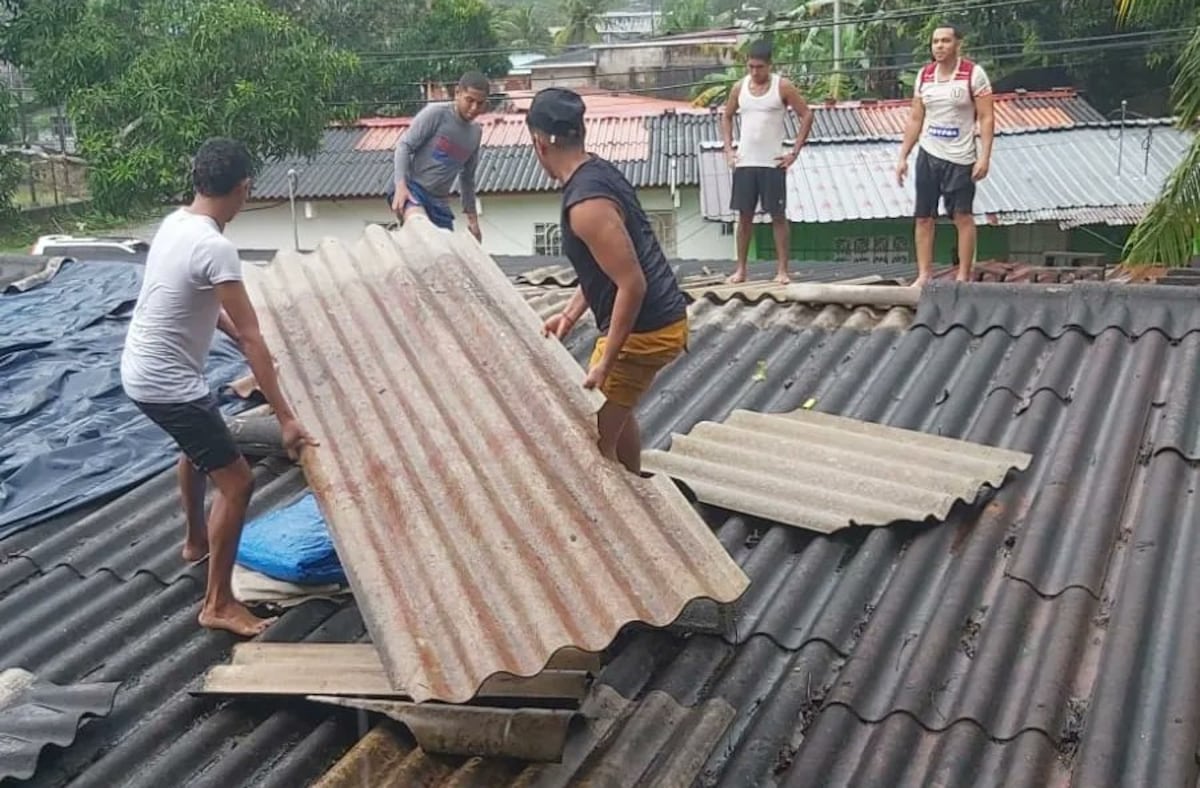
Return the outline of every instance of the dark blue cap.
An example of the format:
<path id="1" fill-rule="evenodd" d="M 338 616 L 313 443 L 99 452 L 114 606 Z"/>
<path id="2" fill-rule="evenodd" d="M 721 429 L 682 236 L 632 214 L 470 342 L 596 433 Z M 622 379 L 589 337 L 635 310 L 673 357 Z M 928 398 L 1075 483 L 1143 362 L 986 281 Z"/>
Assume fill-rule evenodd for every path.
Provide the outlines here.
<path id="1" fill-rule="evenodd" d="M 535 95 L 527 115 L 527 124 L 530 128 L 546 134 L 563 137 L 583 137 L 585 105 L 580 95 L 573 91 L 563 88 L 550 87 L 540 91 Z"/>

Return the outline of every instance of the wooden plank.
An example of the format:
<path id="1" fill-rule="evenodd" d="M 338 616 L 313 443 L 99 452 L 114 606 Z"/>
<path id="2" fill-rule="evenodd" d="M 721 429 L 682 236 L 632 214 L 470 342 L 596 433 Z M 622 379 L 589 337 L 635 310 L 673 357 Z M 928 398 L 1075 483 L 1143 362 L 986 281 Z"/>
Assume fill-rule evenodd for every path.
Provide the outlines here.
<path id="1" fill-rule="evenodd" d="M 505 708 L 435 704 L 417 704 L 406 702 L 320 696 L 308 696 L 308 700 L 382 714 L 405 725 L 413 735 L 421 749 L 429 753 L 469 756 L 498 757 L 537 762 L 557 762 L 562 758 L 570 723 L 577 712 L 551 709 Z"/>
<path id="2" fill-rule="evenodd" d="M 395 699 L 409 699 L 408 695 L 393 688 L 380 663 L 373 667 L 351 666 L 332 662 L 324 665 L 273 662 L 214 666 L 205 676 L 202 688 L 193 694 L 267 695 L 318 695 L 380 697 Z M 584 671 L 546 671 L 527 679 L 500 673 L 486 680 L 474 698 L 478 700 L 512 698 L 581 700 L 587 690 L 588 675 Z"/>
<path id="3" fill-rule="evenodd" d="M 314 664 L 320 669 L 332 664 L 342 666 L 375 669 L 382 669 L 382 661 L 374 645 L 370 643 L 289 643 L 249 642 L 234 645 L 230 664 L 237 665 L 286 663 L 290 666 Z M 573 648 L 566 648 L 553 655 L 547 665 L 546 670 L 581 671 L 597 674 L 602 666 L 600 655 Z"/>

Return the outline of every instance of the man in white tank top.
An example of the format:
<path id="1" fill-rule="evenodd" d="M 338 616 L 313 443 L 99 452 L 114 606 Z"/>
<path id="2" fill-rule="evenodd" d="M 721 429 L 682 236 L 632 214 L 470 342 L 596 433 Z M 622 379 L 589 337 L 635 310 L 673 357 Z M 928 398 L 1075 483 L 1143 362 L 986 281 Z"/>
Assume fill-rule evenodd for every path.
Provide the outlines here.
<path id="1" fill-rule="evenodd" d="M 757 41 L 750 46 L 747 58 L 748 75 L 731 89 L 722 118 L 722 130 L 726 157 L 733 174 L 731 208 L 738 214 L 736 271 L 726 281 L 736 283 L 746 281 L 748 255 L 755 213 L 760 210 L 771 216 L 777 257 L 776 283 L 786 284 L 789 280 L 788 269 L 790 234 L 786 213 L 787 173 L 807 140 L 813 121 L 813 113 L 796 87 L 787 79 L 771 72 L 771 45 L 765 41 Z M 788 108 L 795 112 L 800 126 L 792 151 L 783 152 L 787 129 L 785 123 Z M 736 152 L 733 143 L 733 117 L 736 112 L 741 115 L 741 133 Z"/>

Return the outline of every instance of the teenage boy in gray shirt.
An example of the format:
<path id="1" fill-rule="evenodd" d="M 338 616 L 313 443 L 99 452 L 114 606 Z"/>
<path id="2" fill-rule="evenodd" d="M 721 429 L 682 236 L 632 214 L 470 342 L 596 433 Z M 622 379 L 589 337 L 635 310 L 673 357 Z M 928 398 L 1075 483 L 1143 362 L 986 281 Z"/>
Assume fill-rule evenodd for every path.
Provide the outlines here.
<path id="1" fill-rule="evenodd" d="M 460 79 L 452 104 L 428 104 L 415 117 L 412 124 L 401 137 L 395 148 L 394 175 L 387 193 L 387 200 L 392 210 L 401 221 L 417 212 L 425 214 L 436 226 L 453 231 L 454 216 L 448 205 L 448 197 L 457 177 L 464 212 L 470 232 L 481 242 L 482 238 L 476 207 L 475 177 L 482 131 L 474 121 L 486 108 L 489 86 L 487 78 L 479 72 L 469 72 Z"/>

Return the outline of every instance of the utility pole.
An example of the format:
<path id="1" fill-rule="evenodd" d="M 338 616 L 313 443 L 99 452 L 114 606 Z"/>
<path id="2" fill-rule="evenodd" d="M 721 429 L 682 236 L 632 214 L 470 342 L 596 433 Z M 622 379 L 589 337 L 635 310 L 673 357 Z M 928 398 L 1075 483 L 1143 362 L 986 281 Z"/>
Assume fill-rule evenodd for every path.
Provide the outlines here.
<path id="1" fill-rule="evenodd" d="M 833 42 L 834 100 L 840 100 L 841 94 L 841 0 L 833 0 Z"/>

